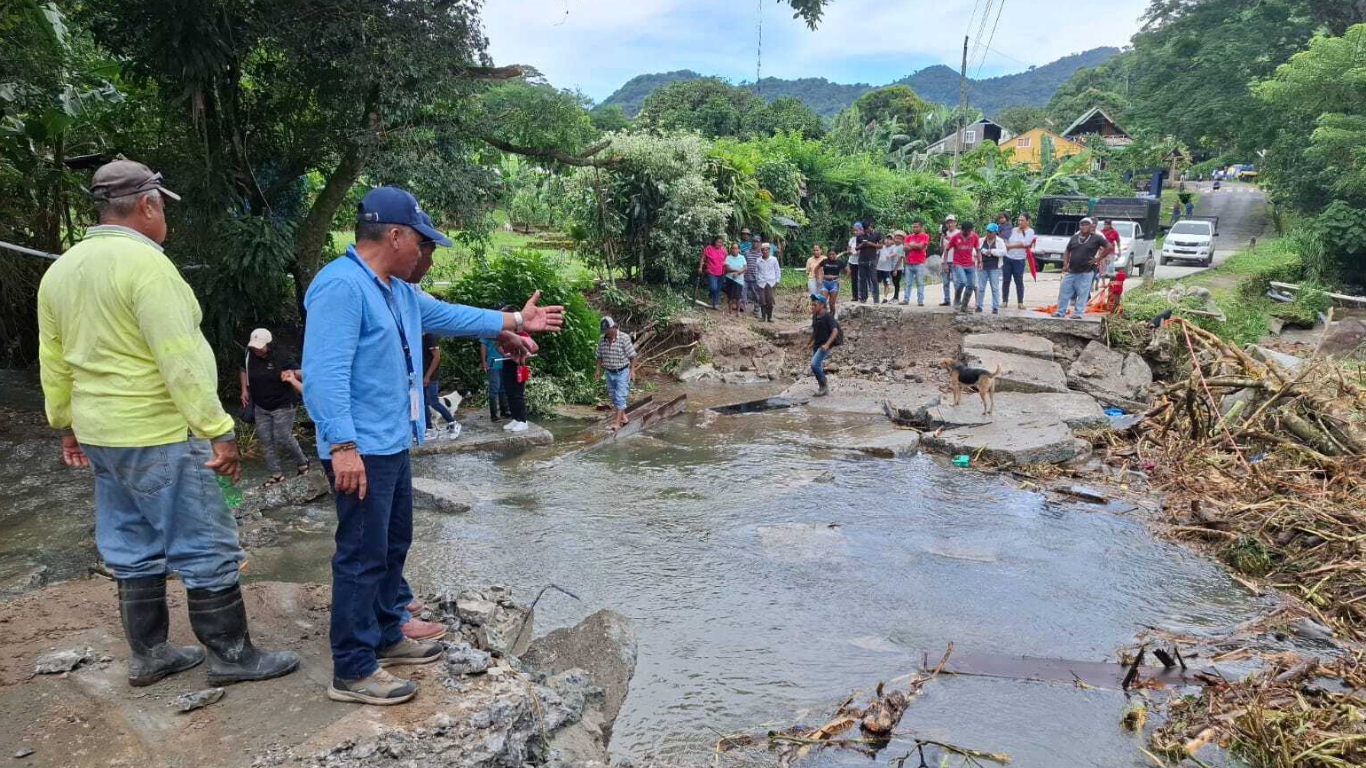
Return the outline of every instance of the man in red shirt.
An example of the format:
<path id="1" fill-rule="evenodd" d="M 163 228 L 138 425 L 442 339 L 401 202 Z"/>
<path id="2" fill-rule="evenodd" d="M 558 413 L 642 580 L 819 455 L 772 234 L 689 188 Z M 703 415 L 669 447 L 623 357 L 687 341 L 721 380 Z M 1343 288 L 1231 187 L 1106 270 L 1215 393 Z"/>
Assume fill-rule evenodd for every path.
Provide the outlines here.
<path id="1" fill-rule="evenodd" d="M 905 279 L 905 293 L 901 305 L 909 305 L 913 281 L 917 287 L 917 305 L 923 307 L 926 272 L 926 266 L 930 236 L 925 230 L 923 221 L 918 219 L 912 223 L 912 232 L 904 238 L 905 260 L 903 268 Z"/>
<path id="2" fill-rule="evenodd" d="M 974 231 L 974 224 L 965 221 L 960 230 L 949 238 L 948 245 L 952 258 L 952 268 L 955 286 L 954 303 L 959 306 L 959 311 L 966 312 L 968 302 L 971 298 L 975 289 L 977 277 L 976 262 L 976 253 L 981 241 Z"/>
<path id="3" fill-rule="evenodd" d="M 1114 277 L 1114 266 L 1117 260 L 1121 246 L 1121 236 L 1119 232 L 1114 226 L 1112 219 L 1104 219 L 1101 233 L 1105 238 L 1111 249 L 1110 254 L 1101 268 L 1097 273 L 1097 280 L 1104 278 L 1109 279 Z"/>

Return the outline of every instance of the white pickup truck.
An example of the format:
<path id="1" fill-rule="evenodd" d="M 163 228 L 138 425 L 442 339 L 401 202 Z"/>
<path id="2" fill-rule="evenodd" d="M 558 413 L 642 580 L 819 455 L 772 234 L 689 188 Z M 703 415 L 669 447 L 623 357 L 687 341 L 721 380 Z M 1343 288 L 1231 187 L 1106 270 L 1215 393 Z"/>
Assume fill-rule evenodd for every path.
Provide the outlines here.
<path id="1" fill-rule="evenodd" d="M 1036 229 L 1037 241 L 1034 250 L 1035 261 L 1040 265 L 1051 263 L 1061 265 L 1068 242 L 1077 231 L 1081 220 L 1088 217 L 1100 222 L 1110 218 L 1120 235 L 1119 253 L 1114 265 L 1134 276 L 1150 271 L 1155 239 L 1159 231 L 1160 202 L 1157 198 L 1143 197 L 1126 198 L 1120 197 L 1092 199 L 1079 196 L 1050 196 L 1041 199 Z"/>
<path id="2" fill-rule="evenodd" d="M 1159 258 L 1159 265 L 1165 265 L 1174 260 L 1197 261 L 1201 266 L 1208 267 L 1212 265 L 1216 248 L 1218 233 L 1218 217 L 1183 218 L 1173 224 L 1168 233 Z"/>

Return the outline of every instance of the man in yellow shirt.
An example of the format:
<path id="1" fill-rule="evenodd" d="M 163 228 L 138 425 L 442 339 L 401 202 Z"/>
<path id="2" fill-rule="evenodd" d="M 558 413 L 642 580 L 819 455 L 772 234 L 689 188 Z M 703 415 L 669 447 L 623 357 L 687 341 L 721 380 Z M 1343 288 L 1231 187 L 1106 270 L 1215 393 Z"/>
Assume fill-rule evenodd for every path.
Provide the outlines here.
<path id="1" fill-rule="evenodd" d="M 91 185 L 101 222 L 48 269 L 38 289 L 39 355 L 47 416 L 52 427 L 62 431 L 62 457 L 68 466 L 95 468 L 96 544 L 117 579 L 123 625 L 130 648 L 129 683 L 146 686 L 205 661 L 205 652 L 197 647 L 173 647 L 167 642 L 169 618 L 165 596 L 167 572 L 177 570 L 186 586 L 191 626 L 208 650 L 208 681 L 212 685 L 280 676 L 297 669 L 298 657 L 290 652 L 262 652 L 251 644 L 238 579 L 242 555 L 236 525 L 213 475 L 237 476 L 241 472 L 232 421 L 217 398 L 216 369 L 212 352 L 199 329 L 202 313 L 192 291 L 160 249 L 166 235 L 164 198 L 180 199 L 164 187 L 162 177 L 138 162 L 116 161 L 99 168 Z"/>

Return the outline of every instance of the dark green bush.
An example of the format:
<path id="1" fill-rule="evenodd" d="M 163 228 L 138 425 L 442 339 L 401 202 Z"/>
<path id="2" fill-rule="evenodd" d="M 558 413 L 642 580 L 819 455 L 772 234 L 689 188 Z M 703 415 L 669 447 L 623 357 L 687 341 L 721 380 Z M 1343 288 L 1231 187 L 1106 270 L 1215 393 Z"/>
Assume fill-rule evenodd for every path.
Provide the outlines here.
<path id="1" fill-rule="evenodd" d="M 443 294 L 446 301 L 491 309 L 507 303 L 519 309 L 536 289 L 542 292 L 540 305 L 565 305 L 565 327 L 557 334 L 538 334 L 535 338 L 540 347 L 539 355 L 532 360 L 533 377 L 549 377 L 577 383 L 576 374 L 591 376 L 594 365 L 599 318 L 585 299 L 583 287 L 560 275 L 543 252 L 527 249 L 521 249 L 475 262 L 473 268 Z M 442 379 L 448 386 L 453 382 L 459 389 L 482 392 L 486 381 L 479 362 L 480 345 L 466 339 L 448 339 L 443 341 Z M 581 386 L 560 387 L 578 394 Z"/>

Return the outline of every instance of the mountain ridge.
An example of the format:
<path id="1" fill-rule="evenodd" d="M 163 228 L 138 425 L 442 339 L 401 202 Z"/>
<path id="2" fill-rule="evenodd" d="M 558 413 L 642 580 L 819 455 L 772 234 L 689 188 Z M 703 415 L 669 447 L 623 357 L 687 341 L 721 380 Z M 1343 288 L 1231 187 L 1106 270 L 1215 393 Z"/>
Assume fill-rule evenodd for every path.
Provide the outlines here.
<path id="1" fill-rule="evenodd" d="M 1101 47 L 1062 57 L 1052 62 L 1015 73 L 977 80 L 969 78 L 970 104 L 990 116 L 1007 107 L 1017 105 L 1044 106 L 1058 88 L 1078 70 L 1103 64 L 1121 51 L 1116 47 Z M 785 96 L 798 97 L 822 117 L 832 117 L 864 93 L 885 86 L 862 83 L 843 84 L 816 77 L 790 79 L 769 77 L 761 79 L 756 86 L 753 82 L 741 82 L 739 86 L 751 89 L 769 101 Z M 594 107 L 619 106 L 628 117 L 637 114 L 649 93 L 673 83 L 708 77 L 689 69 L 638 75 Z M 927 101 L 944 105 L 955 105 L 958 100 L 958 73 L 947 65 L 935 64 L 884 85 L 908 85 Z"/>

